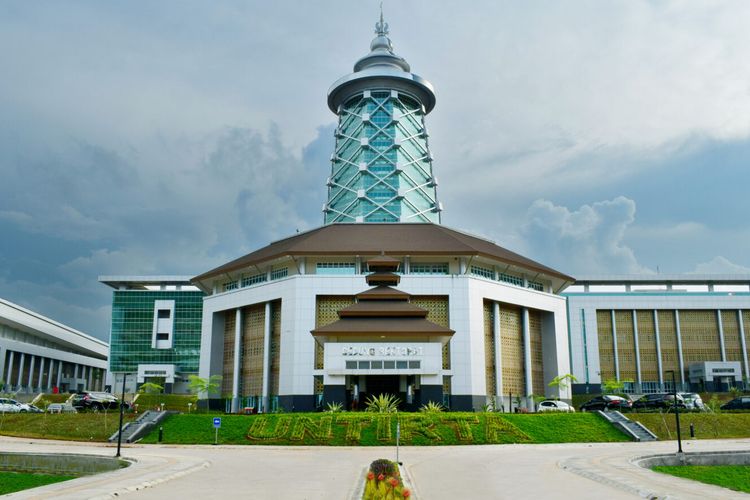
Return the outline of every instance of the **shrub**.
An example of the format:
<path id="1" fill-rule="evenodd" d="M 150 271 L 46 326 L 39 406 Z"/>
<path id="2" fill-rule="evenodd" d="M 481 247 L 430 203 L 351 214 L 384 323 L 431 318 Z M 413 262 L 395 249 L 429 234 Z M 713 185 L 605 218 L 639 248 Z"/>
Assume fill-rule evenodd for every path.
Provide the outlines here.
<path id="1" fill-rule="evenodd" d="M 419 411 L 423 413 L 441 413 L 445 411 L 445 407 L 440 403 L 431 401 L 427 401 L 429 402 L 421 407 L 420 407 Z"/>
<path id="2" fill-rule="evenodd" d="M 339 413 L 343 411 L 343 404 L 340 402 L 335 402 L 331 403 L 327 403 L 327 407 L 325 411 L 325 412 L 330 413 Z"/>
<path id="3" fill-rule="evenodd" d="M 396 412 L 401 401 L 396 396 L 389 394 L 381 394 L 377 396 L 371 396 L 366 403 L 366 411 L 377 413 L 392 413 Z"/>
<path id="4" fill-rule="evenodd" d="M 410 498 L 411 493 L 408 489 L 404 487 L 397 464 L 386 459 L 377 459 L 371 465 L 367 474 L 363 500 L 377 500 L 386 499 L 401 500 Z"/>

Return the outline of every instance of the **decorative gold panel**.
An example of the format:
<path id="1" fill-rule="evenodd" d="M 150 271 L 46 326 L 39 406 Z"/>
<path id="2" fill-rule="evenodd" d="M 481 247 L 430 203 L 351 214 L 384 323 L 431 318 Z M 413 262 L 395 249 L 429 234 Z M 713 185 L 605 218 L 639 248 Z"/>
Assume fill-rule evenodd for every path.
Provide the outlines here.
<path id="1" fill-rule="evenodd" d="M 225 312 L 224 335 L 224 349 L 223 358 L 222 385 L 221 389 L 222 395 L 231 395 L 232 391 L 234 367 L 235 344 L 234 340 L 235 334 L 236 314 L 236 310 L 230 310 Z"/>
<path id="2" fill-rule="evenodd" d="M 448 395 L 452 394 L 451 393 L 451 376 L 445 375 L 443 377 L 443 394 Z"/>
<path id="3" fill-rule="evenodd" d="M 411 296 L 411 303 L 428 310 L 427 320 L 444 327 L 450 328 L 449 315 L 449 301 L 448 296 Z M 450 348 L 451 340 L 443 346 L 443 370 L 450 370 Z"/>
<path id="4" fill-rule="evenodd" d="M 664 372 L 669 371 L 674 371 L 677 375 L 679 372 L 679 355 L 676 331 L 675 312 L 671 310 L 658 310 L 658 316 L 659 332 L 662 361 L 662 368 Z"/>
<path id="5" fill-rule="evenodd" d="M 743 360 L 737 311 L 729 310 L 721 311 L 722 326 L 724 338 L 726 358 L 726 361 L 741 361 Z"/>
<path id="6" fill-rule="evenodd" d="M 505 304 L 500 304 L 500 330 L 503 388 L 504 392 L 519 395 L 525 395 L 524 358 L 523 339 L 521 309 L 516 306 Z"/>
<path id="7" fill-rule="evenodd" d="M 613 338 L 613 334 L 611 318 L 611 312 L 608 310 L 597 310 L 597 331 L 599 347 L 600 367 L 600 374 L 602 382 L 616 377 L 614 355 Z"/>
<path id="8" fill-rule="evenodd" d="M 494 330 L 494 325 L 493 302 L 485 300 L 483 304 L 484 328 L 485 369 L 486 387 L 486 391 L 487 395 L 491 396 L 495 395 L 497 390 L 496 369 Z"/>
<path id="9" fill-rule="evenodd" d="M 282 305 L 280 300 L 276 300 L 271 303 L 271 327 L 269 347 L 270 351 L 269 395 L 279 395 L 280 366 L 281 330 L 281 319 Z"/>
<path id="10" fill-rule="evenodd" d="M 532 378 L 533 393 L 537 395 L 545 395 L 545 389 L 543 363 L 542 338 L 542 320 L 543 316 L 541 311 L 529 309 L 529 329 L 530 339 Z"/>
<path id="11" fill-rule="evenodd" d="M 643 382 L 657 382 L 659 381 L 655 328 L 653 311 L 643 310 L 636 311 L 638 330 L 638 335 L 641 369 L 641 378 Z"/>
<path id="12" fill-rule="evenodd" d="M 721 361 L 721 355 L 717 316 L 717 312 L 713 310 L 679 310 L 680 331 L 682 342 L 684 364 L 686 371 L 691 363 L 709 361 Z"/>
<path id="13" fill-rule="evenodd" d="M 240 394 L 244 396 L 262 396 L 262 388 L 264 356 L 265 304 L 261 303 L 243 308 L 242 313 L 242 319 L 243 323 L 241 345 L 242 346 L 240 384 Z"/>
<path id="14" fill-rule="evenodd" d="M 615 319 L 620 379 L 625 380 L 636 381 L 637 376 L 636 367 L 635 341 L 634 334 L 633 319 L 631 310 L 615 310 Z"/>
<path id="15" fill-rule="evenodd" d="M 338 311 L 356 302 L 353 296 L 324 296 L 320 295 L 316 297 L 316 328 L 320 328 L 339 320 Z M 315 369 L 324 369 L 324 353 L 323 346 L 313 340 L 315 343 Z"/>

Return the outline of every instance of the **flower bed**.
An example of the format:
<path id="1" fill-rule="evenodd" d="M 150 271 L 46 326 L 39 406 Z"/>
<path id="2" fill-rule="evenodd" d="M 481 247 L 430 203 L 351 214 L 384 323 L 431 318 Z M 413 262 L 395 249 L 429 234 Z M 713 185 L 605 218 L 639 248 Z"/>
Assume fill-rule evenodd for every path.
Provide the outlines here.
<path id="1" fill-rule="evenodd" d="M 411 491 L 404 487 L 397 464 L 386 459 L 379 459 L 372 462 L 368 471 L 362 500 L 401 500 L 411 498 Z"/>

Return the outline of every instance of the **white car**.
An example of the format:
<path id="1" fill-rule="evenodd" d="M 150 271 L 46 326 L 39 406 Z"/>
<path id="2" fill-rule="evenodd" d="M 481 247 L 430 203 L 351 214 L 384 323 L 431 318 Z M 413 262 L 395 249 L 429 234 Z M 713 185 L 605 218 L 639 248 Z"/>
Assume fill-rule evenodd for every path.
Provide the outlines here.
<path id="1" fill-rule="evenodd" d="M 24 413 L 33 411 L 31 405 L 24 403 L 18 402 L 17 400 L 9 399 L 7 400 L 18 406 L 19 410 L 19 412 Z"/>
<path id="2" fill-rule="evenodd" d="M 537 412 L 575 412 L 574 407 L 563 401 L 555 400 L 544 400 L 538 404 Z"/>
<path id="3" fill-rule="evenodd" d="M 20 406 L 14 401 L 10 399 L 4 398 L 0 398 L 0 413 L 19 413 L 21 410 Z"/>

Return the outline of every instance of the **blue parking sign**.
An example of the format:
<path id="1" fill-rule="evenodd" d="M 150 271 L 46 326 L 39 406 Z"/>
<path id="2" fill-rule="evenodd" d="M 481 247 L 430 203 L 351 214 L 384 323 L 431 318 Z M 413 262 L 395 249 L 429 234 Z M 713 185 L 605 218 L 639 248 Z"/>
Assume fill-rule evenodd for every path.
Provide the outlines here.
<path id="1" fill-rule="evenodd" d="M 214 418 L 213 419 L 213 427 L 217 429 L 221 427 L 221 419 L 220 417 L 216 417 Z"/>

